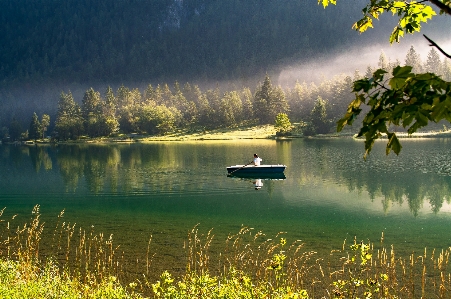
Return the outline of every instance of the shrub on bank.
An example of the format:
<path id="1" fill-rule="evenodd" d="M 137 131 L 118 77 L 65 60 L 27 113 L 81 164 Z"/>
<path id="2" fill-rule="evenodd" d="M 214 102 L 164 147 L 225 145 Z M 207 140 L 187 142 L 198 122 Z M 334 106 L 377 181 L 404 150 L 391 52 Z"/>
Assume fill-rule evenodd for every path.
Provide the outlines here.
<path id="1" fill-rule="evenodd" d="M 39 264 L 34 265 L 19 261 L 14 261 L 10 259 L 0 259 L 0 298 L 20 299 L 25 298 L 63 298 L 67 299 L 90 298 L 121 298 L 125 299 L 142 298 L 142 296 L 134 292 L 129 292 L 118 282 L 114 276 L 110 276 L 106 277 L 100 281 L 91 280 L 87 282 L 83 282 L 65 272 L 61 271 L 56 263 L 49 261 L 41 269 Z"/>

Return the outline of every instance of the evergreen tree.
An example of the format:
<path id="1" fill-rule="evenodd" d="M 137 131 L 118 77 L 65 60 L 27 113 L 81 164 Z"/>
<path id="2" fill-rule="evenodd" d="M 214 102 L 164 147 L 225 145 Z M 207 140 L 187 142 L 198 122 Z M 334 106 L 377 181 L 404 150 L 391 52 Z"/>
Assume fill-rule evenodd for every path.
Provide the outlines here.
<path id="1" fill-rule="evenodd" d="M 448 82 L 451 81 L 451 64 L 450 59 L 446 58 L 443 60 L 442 67 L 442 73 L 443 80 L 448 81 Z"/>
<path id="2" fill-rule="evenodd" d="M 252 100 L 252 93 L 250 89 L 248 88 L 244 88 L 241 92 L 242 103 L 243 109 L 243 119 L 249 121 L 253 120 L 254 116 Z"/>
<path id="3" fill-rule="evenodd" d="M 311 110 L 307 109 L 307 104 L 309 97 L 308 85 L 304 81 L 302 84 L 297 80 L 293 89 L 287 92 L 287 101 L 289 105 L 290 109 L 289 114 L 289 118 L 295 120 L 306 119 L 306 117 Z"/>
<path id="4" fill-rule="evenodd" d="M 205 98 L 207 102 L 208 102 L 210 106 L 209 117 L 209 126 L 213 128 L 218 127 L 222 125 L 219 114 L 220 113 L 221 105 L 221 99 L 220 92 L 218 87 L 214 88 L 216 89 L 210 89 L 205 92 Z"/>
<path id="5" fill-rule="evenodd" d="M 83 132 L 83 119 L 80 106 L 75 102 L 71 93 L 66 94 L 62 91 L 58 104 L 58 111 L 56 120 L 55 125 L 55 129 L 58 137 L 64 140 L 69 139 L 75 139 L 79 137 Z"/>
<path id="6" fill-rule="evenodd" d="M 389 60 L 384 52 L 385 51 L 382 51 L 379 57 L 378 65 L 379 67 L 380 68 L 388 72 L 389 72 L 390 65 L 390 61 Z"/>
<path id="7" fill-rule="evenodd" d="M 359 70 L 357 70 L 359 69 L 355 70 L 353 80 L 354 81 L 360 80 L 362 77 L 362 75 L 361 75 Z"/>
<path id="8" fill-rule="evenodd" d="M 100 136 L 101 130 L 102 107 L 101 102 L 100 93 L 95 91 L 92 87 L 85 92 L 82 103 L 82 115 L 84 122 L 85 131 L 88 135 L 92 137 L 96 137 Z"/>
<path id="9" fill-rule="evenodd" d="M 34 112 L 30 123 L 29 130 L 29 138 L 35 140 L 41 137 L 41 125 L 39 121 L 38 115 Z"/>
<path id="10" fill-rule="evenodd" d="M 364 77 L 367 78 L 372 78 L 373 76 L 374 69 L 370 66 L 367 66 L 367 67 Z"/>
<path id="11" fill-rule="evenodd" d="M 152 85 L 150 84 L 149 84 L 146 89 L 144 93 L 144 103 L 147 104 L 151 101 L 155 101 L 155 91 Z"/>
<path id="12" fill-rule="evenodd" d="M 327 115 L 327 102 L 320 97 L 318 97 L 315 103 L 315 105 L 312 111 L 311 112 L 311 122 L 313 125 L 314 129 L 317 134 L 325 134 L 330 132 L 331 127 L 332 123 L 328 120 Z"/>
<path id="13" fill-rule="evenodd" d="M 117 98 L 118 106 L 117 112 L 120 129 L 125 133 L 131 133 L 135 131 L 136 127 L 138 108 L 137 103 L 141 102 L 141 96 L 139 90 L 131 90 L 122 85 L 118 90 L 116 94 Z"/>
<path id="14" fill-rule="evenodd" d="M 239 92 L 233 91 L 229 92 L 226 92 L 221 100 L 221 105 L 220 105 L 218 113 L 221 120 L 222 125 L 229 127 L 237 125 L 241 121 L 242 111 L 242 103 L 238 93 Z"/>
<path id="15" fill-rule="evenodd" d="M 174 84 L 174 101 L 175 101 L 173 106 L 182 111 L 185 109 L 186 109 L 188 103 L 186 98 L 182 91 L 182 90 L 179 83 L 176 81 Z"/>
<path id="16" fill-rule="evenodd" d="M 101 135 L 108 136 L 119 131 L 119 123 L 116 115 L 117 105 L 117 99 L 114 95 L 112 88 L 108 87 L 105 93 L 105 98 L 103 103 L 102 101 L 102 114 L 100 118 L 100 125 Z"/>
<path id="17" fill-rule="evenodd" d="M 280 86 L 276 86 L 273 90 L 272 95 L 273 102 L 271 104 L 271 113 L 274 117 L 275 118 L 280 113 L 284 114 L 288 113 L 289 109 L 289 107 L 288 102 L 287 102 L 285 93 L 281 87 Z"/>
<path id="18" fill-rule="evenodd" d="M 415 73 L 421 73 L 423 70 L 421 59 L 419 54 L 417 54 L 417 53 L 413 46 L 411 46 L 407 54 L 406 53 L 405 64 L 407 66 L 411 66 L 412 68 L 412 72 Z"/>
<path id="19" fill-rule="evenodd" d="M 46 114 L 43 114 L 41 118 L 41 127 L 42 137 L 44 140 L 45 136 L 45 135 L 50 124 L 50 116 Z"/>
<path id="20" fill-rule="evenodd" d="M 258 87 L 254 96 L 254 100 L 253 104 L 254 110 L 254 116 L 258 119 L 261 124 L 269 124 L 274 122 L 275 116 L 279 113 L 284 113 L 288 112 L 289 108 L 288 104 L 286 100 L 285 94 L 280 86 L 273 88 L 271 81 L 267 74 L 263 83 Z"/>
<path id="21" fill-rule="evenodd" d="M 184 121 L 187 126 L 192 128 L 197 124 L 198 120 L 198 108 L 196 104 L 197 100 L 196 95 L 195 88 L 192 86 L 187 82 L 186 82 L 181 92 L 186 100 L 187 104 L 187 107 L 185 111 L 183 111 L 183 115 Z"/>
<path id="22" fill-rule="evenodd" d="M 254 109 L 254 114 L 261 124 L 268 124 L 272 122 L 270 117 L 270 113 L 272 98 L 271 100 L 272 94 L 272 85 L 270 79 L 267 74 L 263 83 L 258 87 L 254 97 L 253 105 Z"/>
<path id="23" fill-rule="evenodd" d="M 442 65 L 440 57 L 437 51 L 435 48 L 431 48 L 431 49 L 428 53 L 427 60 L 424 67 L 425 71 L 430 73 L 434 73 L 438 75 L 442 75 L 441 65 Z"/>
<path id="24" fill-rule="evenodd" d="M 205 128 L 211 128 L 212 126 L 212 120 L 214 116 L 214 111 L 211 106 L 206 95 L 202 92 L 198 86 L 197 85 L 194 87 L 195 91 L 197 100 L 198 113 L 198 117 L 197 117 L 199 125 Z"/>
<path id="25" fill-rule="evenodd" d="M 172 92 L 167 83 L 164 83 L 162 87 L 162 94 L 163 100 L 162 104 L 163 104 L 167 107 L 175 107 L 175 98 Z"/>

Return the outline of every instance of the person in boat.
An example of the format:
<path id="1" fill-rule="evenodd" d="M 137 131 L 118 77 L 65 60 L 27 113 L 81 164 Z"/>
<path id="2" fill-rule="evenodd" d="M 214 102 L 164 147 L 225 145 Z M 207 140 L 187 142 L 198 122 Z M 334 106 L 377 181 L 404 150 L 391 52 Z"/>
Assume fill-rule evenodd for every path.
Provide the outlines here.
<path id="1" fill-rule="evenodd" d="M 258 156 L 257 154 L 254 154 L 254 158 L 252 163 L 256 166 L 259 166 L 261 161 L 263 160 L 259 157 Z"/>

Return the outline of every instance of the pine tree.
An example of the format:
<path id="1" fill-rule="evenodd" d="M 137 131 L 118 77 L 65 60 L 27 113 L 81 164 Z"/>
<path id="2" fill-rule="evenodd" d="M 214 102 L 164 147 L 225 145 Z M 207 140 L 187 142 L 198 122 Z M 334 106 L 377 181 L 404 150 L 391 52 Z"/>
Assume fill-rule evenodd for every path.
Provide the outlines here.
<path id="1" fill-rule="evenodd" d="M 46 114 L 43 114 L 41 118 L 41 131 L 43 140 L 45 138 L 45 134 L 47 131 L 48 127 L 50 124 L 50 116 Z"/>
<path id="2" fill-rule="evenodd" d="M 372 78 L 374 70 L 371 66 L 367 66 L 367 67 L 364 77 L 367 78 Z"/>
<path id="3" fill-rule="evenodd" d="M 326 109 L 327 102 L 320 97 L 318 97 L 315 103 L 315 105 L 312 111 L 311 112 L 311 121 L 315 130 L 316 134 L 322 134 L 329 133 L 331 128 L 331 124 L 327 117 L 327 107 Z"/>
<path id="4" fill-rule="evenodd" d="M 241 93 L 241 95 L 243 106 L 243 119 L 246 120 L 251 121 L 254 117 L 253 107 L 252 102 L 252 93 L 249 88 L 244 88 Z"/>
<path id="5" fill-rule="evenodd" d="M 108 136 L 119 131 L 119 123 L 116 115 L 117 105 L 117 99 L 114 95 L 112 88 L 108 87 L 105 93 L 105 98 L 103 103 L 102 101 L 102 105 L 103 111 L 101 117 L 100 123 L 101 129 L 101 135 Z"/>
<path id="6" fill-rule="evenodd" d="M 41 137 L 41 125 L 39 121 L 38 115 L 34 112 L 30 123 L 29 130 L 29 138 L 35 140 Z"/>
<path id="7" fill-rule="evenodd" d="M 382 51 L 379 57 L 379 61 L 378 64 L 379 68 L 383 69 L 384 70 L 389 72 L 390 64 L 390 62 L 385 53 Z"/>
<path id="8" fill-rule="evenodd" d="M 80 106 L 75 102 L 71 93 L 66 94 L 62 91 L 58 104 L 58 109 L 57 118 L 55 124 L 55 130 L 59 138 L 64 139 L 75 139 L 79 137 L 83 132 L 83 118 L 82 118 Z"/>
<path id="9" fill-rule="evenodd" d="M 443 80 L 448 81 L 448 82 L 451 81 L 451 63 L 449 59 L 448 58 L 444 58 L 442 65 L 442 76 Z"/>
<path id="10" fill-rule="evenodd" d="M 440 57 L 437 51 L 435 48 L 431 48 L 431 49 L 428 53 L 427 60 L 424 67 L 425 71 L 430 73 L 434 73 L 438 75 L 442 75 L 441 65 L 442 65 Z"/>
<path id="11" fill-rule="evenodd" d="M 100 124 L 102 113 L 102 108 L 101 104 L 100 93 L 95 91 L 92 87 L 85 92 L 82 103 L 82 115 L 84 122 L 85 129 L 87 134 L 92 137 L 96 137 L 100 135 L 101 127 L 100 129 L 101 124 Z"/>
<path id="12" fill-rule="evenodd" d="M 420 73 L 423 71 L 422 62 L 419 54 L 417 54 L 417 53 L 413 46 L 411 46 L 407 54 L 406 55 L 405 62 L 405 66 L 411 66 L 412 68 L 412 72 L 415 73 Z"/>

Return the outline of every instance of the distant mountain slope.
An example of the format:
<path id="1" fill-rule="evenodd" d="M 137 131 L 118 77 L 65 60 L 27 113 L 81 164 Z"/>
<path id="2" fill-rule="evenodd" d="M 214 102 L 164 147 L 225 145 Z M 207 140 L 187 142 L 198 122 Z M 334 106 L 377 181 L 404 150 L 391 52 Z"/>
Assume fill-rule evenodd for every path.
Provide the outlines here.
<path id="1" fill-rule="evenodd" d="M 98 1 L 82 0 L 0 0 L 0 25 L 0 82 L 6 83 L 26 81 L 36 82 L 51 79 L 64 83 L 71 82 L 96 82 L 147 81 L 158 78 L 203 78 L 224 79 L 242 77 L 267 71 L 274 66 L 287 59 L 312 57 L 317 54 L 331 52 L 337 47 L 354 41 L 359 36 L 349 28 L 359 15 L 362 1 L 343 1 L 336 7 L 325 10 L 314 1 L 286 0 L 105 0 Z"/>

